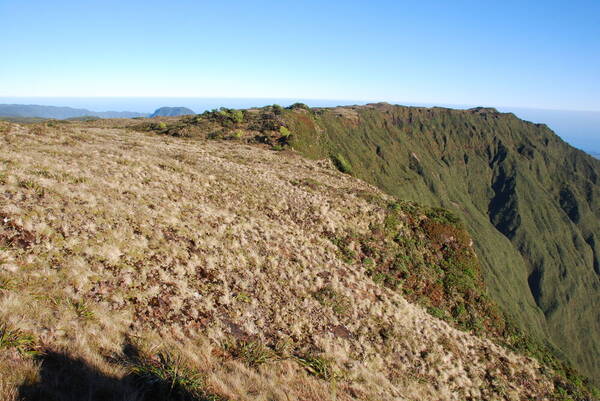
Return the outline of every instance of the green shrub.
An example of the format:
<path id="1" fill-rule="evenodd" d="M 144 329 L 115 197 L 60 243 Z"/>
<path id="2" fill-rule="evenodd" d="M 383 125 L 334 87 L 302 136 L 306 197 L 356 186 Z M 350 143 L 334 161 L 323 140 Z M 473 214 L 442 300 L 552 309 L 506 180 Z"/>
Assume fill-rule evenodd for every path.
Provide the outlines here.
<path id="1" fill-rule="evenodd" d="M 453 213 L 446 209 L 440 208 L 432 208 L 425 214 L 431 219 L 438 223 L 445 224 L 456 225 L 460 223 L 460 219 Z"/>
<path id="2" fill-rule="evenodd" d="M 279 127 L 279 133 L 280 133 L 282 137 L 288 137 L 292 134 L 291 133 L 287 127 L 283 126 Z"/>
<path id="3" fill-rule="evenodd" d="M 350 163 L 346 160 L 344 156 L 340 154 L 335 154 L 337 155 L 332 156 L 332 160 L 336 168 L 340 171 L 347 174 L 351 174 L 352 170 L 352 167 Z"/>
<path id="4" fill-rule="evenodd" d="M 429 314 L 439 319 L 441 319 L 445 320 L 447 317 L 446 313 L 444 310 L 434 307 L 428 307 L 427 310 Z"/>
<path id="5" fill-rule="evenodd" d="M 310 110 L 310 107 L 303 103 L 297 102 L 288 107 L 288 109 L 292 110 L 299 109 Z"/>
<path id="6" fill-rule="evenodd" d="M 272 107 L 273 112 L 277 115 L 281 115 L 283 112 L 283 107 L 277 104 L 273 104 Z"/>
<path id="7" fill-rule="evenodd" d="M 238 123 L 239 123 L 243 122 L 244 118 L 244 115 L 242 111 L 240 110 L 233 110 L 230 112 L 230 116 L 233 122 Z"/>

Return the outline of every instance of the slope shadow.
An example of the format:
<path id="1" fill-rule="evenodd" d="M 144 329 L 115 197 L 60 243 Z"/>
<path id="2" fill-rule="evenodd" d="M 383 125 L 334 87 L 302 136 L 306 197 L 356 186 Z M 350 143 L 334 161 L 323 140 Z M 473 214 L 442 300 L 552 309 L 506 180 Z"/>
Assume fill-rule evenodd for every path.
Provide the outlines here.
<path id="1" fill-rule="evenodd" d="M 202 399 L 182 388 L 178 388 L 157 373 L 145 372 L 143 376 L 132 373 L 122 378 L 116 378 L 105 374 L 82 359 L 74 357 L 62 352 L 48 351 L 39 358 L 40 362 L 39 380 L 32 384 L 24 384 L 19 387 L 19 400 L 26 401 L 189 401 L 202 401 Z M 137 349 L 129 344 L 123 348 L 124 361 L 134 363 L 141 360 Z"/>

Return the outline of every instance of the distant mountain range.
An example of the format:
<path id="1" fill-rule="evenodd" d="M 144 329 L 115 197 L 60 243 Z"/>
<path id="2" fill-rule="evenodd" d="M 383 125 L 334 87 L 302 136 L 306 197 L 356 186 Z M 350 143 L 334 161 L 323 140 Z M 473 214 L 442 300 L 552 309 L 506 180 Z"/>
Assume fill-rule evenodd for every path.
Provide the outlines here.
<path id="1" fill-rule="evenodd" d="M 42 118 L 65 119 L 89 116 L 104 118 L 120 118 L 147 117 L 148 114 L 124 111 L 120 112 L 115 111 L 97 112 L 84 109 L 65 107 L 34 105 L 6 104 L 0 104 L 0 116 L 7 117 L 37 117 Z"/>
<path id="2" fill-rule="evenodd" d="M 156 117 L 159 116 L 175 116 L 191 114 L 195 114 L 193 110 L 183 107 L 162 107 L 158 109 L 152 114 L 126 111 L 110 111 L 98 112 L 85 109 L 66 107 L 35 105 L 9 104 L 0 104 L 0 117 L 27 118 L 67 119 L 85 117 L 112 118 Z"/>

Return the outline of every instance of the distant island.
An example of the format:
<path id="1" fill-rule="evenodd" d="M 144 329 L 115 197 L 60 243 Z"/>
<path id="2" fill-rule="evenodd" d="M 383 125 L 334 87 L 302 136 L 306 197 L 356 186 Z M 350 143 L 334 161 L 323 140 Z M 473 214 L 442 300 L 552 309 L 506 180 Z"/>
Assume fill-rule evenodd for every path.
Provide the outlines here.
<path id="1" fill-rule="evenodd" d="M 149 117 L 168 117 L 197 114 L 192 110 L 185 107 L 161 107 L 156 110 Z"/>
<path id="2" fill-rule="evenodd" d="M 127 111 L 108 111 L 98 112 L 85 109 L 65 107 L 38 105 L 8 104 L 0 104 L 0 117 L 19 118 L 65 119 L 70 119 L 86 117 L 107 118 L 131 118 L 167 116 L 175 116 L 195 114 L 193 110 L 183 107 L 161 107 L 156 110 L 152 114 Z"/>

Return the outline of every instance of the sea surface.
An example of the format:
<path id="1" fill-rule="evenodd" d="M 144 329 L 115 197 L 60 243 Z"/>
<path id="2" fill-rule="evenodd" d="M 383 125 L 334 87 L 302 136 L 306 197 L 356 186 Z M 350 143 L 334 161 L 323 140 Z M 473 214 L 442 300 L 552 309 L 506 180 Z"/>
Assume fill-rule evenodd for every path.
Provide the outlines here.
<path id="1" fill-rule="evenodd" d="M 182 98 L 168 97 L 0 97 L 0 103 L 17 104 L 29 104 L 59 106 L 64 106 L 76 108 L 83 108 L 93 111 L 128 111 L 144 113 L 152 113 L 155 109 L 165 106 L 180 106 L 190 108 L 197 113 L 222 107 L 235 108 L 245 108 L 275 104 L 287 106 L 295 102 L 301 102 L 313 107 L 328 107 L 342 105 L 359 105 L 372 102 L 361 100 L 269 98 L 220 98 L 186 97 Z M 553 110 L 513 107 L 495 107 L 500 111 L 513 113 L 525 120 L 537 123 L 545 123 L 562 138 L 570 144 L 591 154 L 598 158 L 600 154 L 600 111 L 579 111 Z M 421 106 L 428 107 L 437 106 L 463 109 L 478 106 L 472 105 L 438 104 L 402 102 L 389 102 L 391 103 L 412 106 Z"/>

